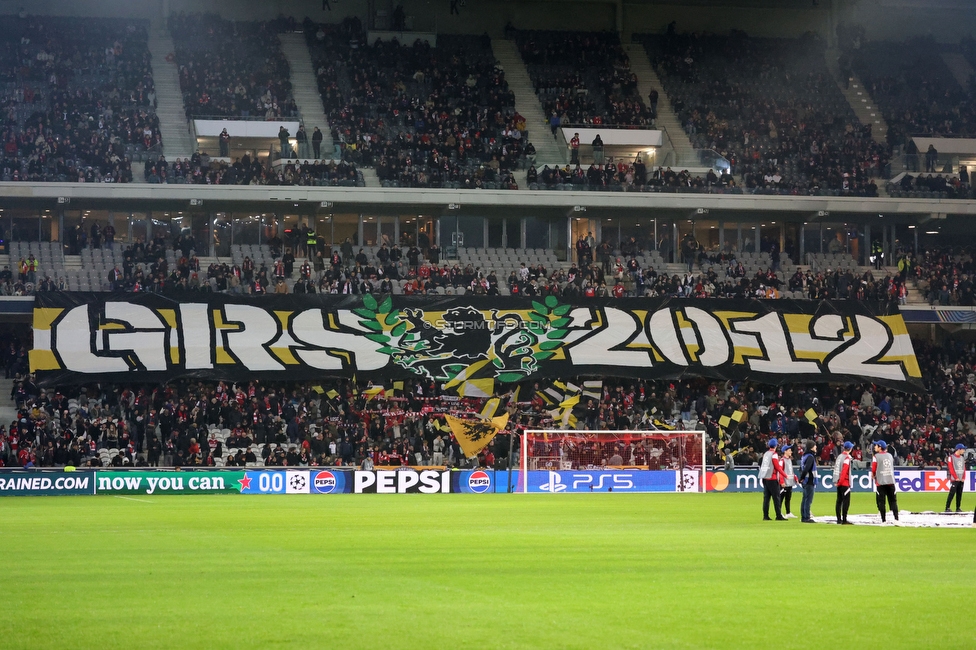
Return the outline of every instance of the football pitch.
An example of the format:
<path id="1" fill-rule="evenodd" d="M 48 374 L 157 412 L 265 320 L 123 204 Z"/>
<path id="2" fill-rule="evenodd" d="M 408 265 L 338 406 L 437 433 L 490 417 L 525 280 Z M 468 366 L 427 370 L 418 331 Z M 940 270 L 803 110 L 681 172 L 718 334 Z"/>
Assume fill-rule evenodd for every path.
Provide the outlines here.
<path id="1" fill-rule="evenodd" d="M 661 495 L 654 494 L 496 495 L 178 496 L 5 498 L 0 503 L 0 538 L 4 554 L 0 619 L 0 646 L 7 648 L 230 648 L 251 647 L 430 648 L 810 648 L 862 646 L 892 648 L 976 648 L 976 626 L 973 622 L 976 529 L 917 529 L 760 522 L 760 494 Z M 944 505 L 944 496 L 900 494 L 902 508 L 934 511 Z M 851 512 L 873 512 L 872 494 L 855 494 Z M 817 516 L 832 512 L 833 494 L 820 493 L 813 509 Z"/>

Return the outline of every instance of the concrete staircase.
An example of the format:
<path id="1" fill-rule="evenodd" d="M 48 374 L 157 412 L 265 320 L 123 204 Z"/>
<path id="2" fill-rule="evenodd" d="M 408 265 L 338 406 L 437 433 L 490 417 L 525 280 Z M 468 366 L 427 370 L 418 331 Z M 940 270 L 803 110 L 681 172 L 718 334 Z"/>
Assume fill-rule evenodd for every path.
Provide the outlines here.
<path id="1" fill-rule="evenodd" d="M 566 148 L 551 133 L 548 121 L 520 55 L 514 41 L 495 39 L 492 43 L 494 54 L 505 74 L 506 79 L 515 96 L 515 108 L 526 120 L 529 137 L 537 152 L 536 158 L 537 168 L 547 164 L 565 164 L 568 160 Z"/>
<path id="2" fill-rule="evenodd" d="M 374 168 L 359 167 L 359 170 L 362 174 L 365 187 L 372 187 L 377 188 L 381 187 L 381 182 L 378 177 Z"/>
<path id="3" fill-rule="evenodd" d="M 293 94 L 310 140 L 316 126 L 322 131 L 323 140 L 320 154 L 322 158 L 332 158 L 333 142 L 330 129 L 319 92 L 315 73 L 304 35 L 300 33 L 285 33 L 278 36 L 284 54 L 289 64 Z"/>
<path id="4" fill-rule="evenodd" d="M 838 63 L 840 52 L 836 50 L 827 50 L 825 54 L 827 66 L 839 89 L 845 97 L 860 122 L 872 126 L 872 137 L 877 143 L 885 144 L 888 127 L 880 111 L 857 75 L 851 72 L 852 76 L 847 87 Z"/>
<path id="5" fill-rule="evenodd" d="M 189 158 L 197 149 L 196 144 L 191 134 L 183 102 L 183 96 L 180 88 L 178 68 L 175 62 L 167 61 L 166 57 L 176 51 L 173 42 L 167 31 L 164 20 L 154 20 L 149 33 L 148 46 L 152 57 L 153 77 L 156 94 L 157 107 L 156 111 L 159 119 L 164 155 L 169 161 L 179 158 Z"/>
<path id="6" fill-rule="evenodd" d="M 0 378 L 0 423 L 5 427 L 9 427 L 11 423 L 16 420 L 18 414 L 15 403 L 11 398 L 11 394 L 15 383 L 13 379 Z"/>
<path id="7" fill-rule="evenodd" d="M 643 45 L 637 44 L 624 44 L 623 48 L 629 57 L 631 68 L 638 80 L 638 92 L 645 103 L 649 102 L 648 97 L 652 89 L 657 89 L 659 94 L 658 107 L 656 123 L 657 128 L 665 130 L 670 138 L 677 160 L 673 167 L 700 166 L 698 155 L 682 126 L 664 90 L 660 79 L 651 65 Z"/>
<path id="8" fill-rule="evenodd" d="M 974 73 L 974 69 L 963 55 L 958 52 L 943 51 L 941 56 L 955 79 L 963 89 L 968 89 L 970 84 L 970 79 Z"/>

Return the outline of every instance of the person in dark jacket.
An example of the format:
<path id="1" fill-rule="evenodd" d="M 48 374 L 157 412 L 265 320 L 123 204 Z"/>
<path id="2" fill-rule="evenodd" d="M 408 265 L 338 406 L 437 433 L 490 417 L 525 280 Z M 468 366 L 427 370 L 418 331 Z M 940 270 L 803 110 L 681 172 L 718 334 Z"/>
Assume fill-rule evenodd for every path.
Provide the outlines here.
<path id="1" fill-rule="evenodd" d="M 815 523 L 812 517 L 811 511 L 815 490 L 817 478 L 816 463 L 816 458 L 817 448 L 815 442 L 808 440 L 806 444 L 806 450 L 801 459 L 798 481 L 802 488 L 803 493 L 801 503 L 801 523 Z"/>

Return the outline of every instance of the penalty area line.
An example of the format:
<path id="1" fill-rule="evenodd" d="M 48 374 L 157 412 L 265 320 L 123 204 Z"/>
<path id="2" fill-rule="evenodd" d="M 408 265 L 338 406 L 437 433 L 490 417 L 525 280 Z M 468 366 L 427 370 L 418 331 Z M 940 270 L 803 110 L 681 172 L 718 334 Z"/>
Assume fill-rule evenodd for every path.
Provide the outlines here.
<path id="1" fill-rule="evenodd" d="M 155 504 L 153 503 L 155 502 L 146 500 L 133 498 L 129 497 L 114 495 L 113 495 L 115 498 L 133 501 L 144 503 Z"/>

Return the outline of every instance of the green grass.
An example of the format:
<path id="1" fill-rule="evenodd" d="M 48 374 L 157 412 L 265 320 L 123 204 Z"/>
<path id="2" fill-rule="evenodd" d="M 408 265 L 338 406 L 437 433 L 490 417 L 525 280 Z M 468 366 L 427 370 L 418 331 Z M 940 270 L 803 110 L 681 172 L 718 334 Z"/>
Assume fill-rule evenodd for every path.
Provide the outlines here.
<path id="1" fill-rule="evenodd" d="M 687 495 L 541 495 L 154 496 L 131 500 L 111 497 L 7 498 L 0 500 L 0 540 L 4 556 L 0 585 L 0 648 L 298 647 L 375 648 L 779 648 L 907 647 L 976 648 L 976 625 L 972 624 L 975 530 L 850 527 L 759 521 L 760 495 L 732 494 Z M 937 509 L 942 495 L 900 495 L 903 509 Z M 873 494 L 857 494 L 851 512 L 872 510 Z M 832 506 L 832 494 L 819 494 L 813 511 L 824 515 Z"/>

